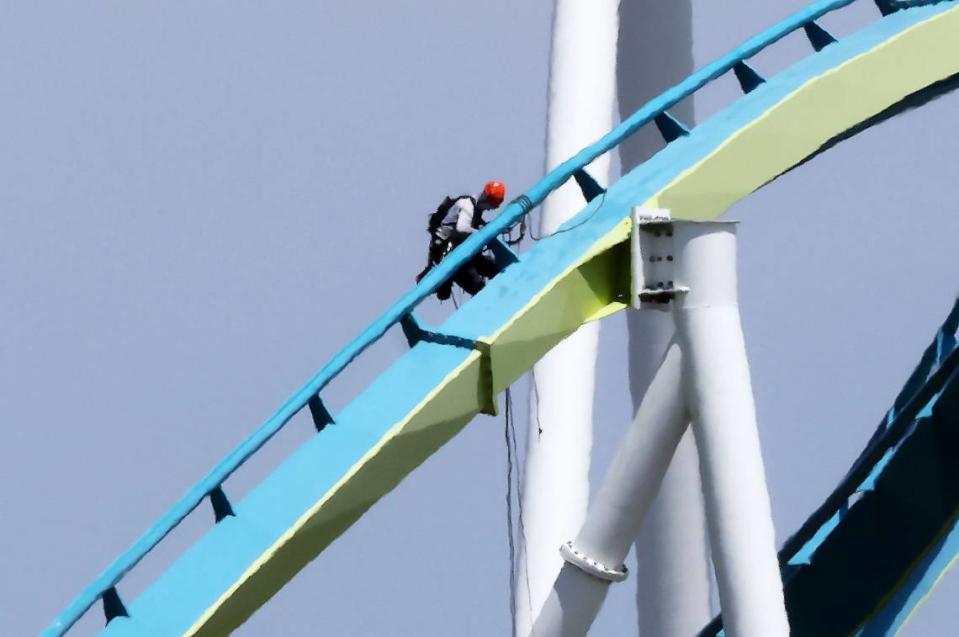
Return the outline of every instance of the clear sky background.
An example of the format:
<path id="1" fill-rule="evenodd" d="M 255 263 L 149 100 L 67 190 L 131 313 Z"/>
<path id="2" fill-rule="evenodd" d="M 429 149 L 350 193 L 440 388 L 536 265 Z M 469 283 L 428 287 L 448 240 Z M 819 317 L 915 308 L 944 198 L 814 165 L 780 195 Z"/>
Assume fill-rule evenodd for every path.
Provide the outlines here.
<path id="1" fill-rule="evenodd" d="M 0 24 L 0 576 L 0 634 L 35 635 L 84 586 L 323 363 L 411 285 L 425 258 L 424 217 L 444 194 L 475 190 L 488 178 L 503 179 L 515 195 L 541 177 L 551 2 L 206 2 L 183 4 L 111 1 L 92 3 L 7 1 Z M 955 178 L 957 95 L 952 95 L 868 131 L 764 188 L 729 213 L 741 221 L 741 299 L 776 525 L 780 540 L 790 534 L 833 487 L 863 446 L 959 291 Z M 509 627 L 504 495 L 506 486 L 502 420 L 482 416 L 382 501 L 237 632 L 241 635 L 504 635 Z M 805 4 L 804 0 L 695 2 L 695 61 L 702 65 Z M 616 316 L 603 324 L 594 476 L 600 478 L 629 416 L 624 317 Z M 125 581 L 120 591 L 130 600 L 213 521 L 202 507 Z M 959 576 L 951 574 L 904 634 L 944 634 L 959 621 Z M 330 389 L 333 408 L 343 404 L 404 349 L 402 338 L 394 333 Z M 228 485 L 232 496 L 240 496 L 312 431 L 301 417 Z M 592 634 L 627 635 L 635 623 L 631 583 L 615 587 Z M 756 61 L 769 74 L 803 55 L 807 45 L 797 35 Z M 700 120 L 735 98 L 734 83 L 708 90 L 695 104 Z M 861 0 L 854 10 L 825 22 L 840 35 L 874 16 L 872 3 Z M 96 608 L 79 628 L 93 633 L 102 620 Z M 424 314 L 437 320 L 448 310 L 430 306 Z"/>

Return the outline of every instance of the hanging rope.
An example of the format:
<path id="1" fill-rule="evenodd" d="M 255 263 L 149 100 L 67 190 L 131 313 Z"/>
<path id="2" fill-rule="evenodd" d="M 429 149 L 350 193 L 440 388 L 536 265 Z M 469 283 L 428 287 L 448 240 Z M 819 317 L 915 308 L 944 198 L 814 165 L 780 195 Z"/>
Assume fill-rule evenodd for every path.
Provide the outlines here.
<path id="1" fill-rule="evenodd" d="M 520 533 L 524 546 L 526 546 L 526 537 L 522 501 L 522 473 L 520 464 L 518 460 L 518 447 L 516 435 L 515 419 L 510 388 L 506 388 L 505 393 L 505 402 L 504 417 L 505 421 L 504 436 L 507 454 L 507 490 L 506 494 L 507 514 L 507 528 L 509 552 L 510 612 L 512 623 L 512 636 L 516 637 L 516 579 L 517 571 L 513 519 L 513 458 L 517 457 L 515 482 L 516 486 L 517 516 Z M 529 616 L 532 621 L 531 592 L 528 569 L 524 567 L 524 580 Z"/>
<path id="2" fill-rule="evenodd" d="M 506 513 L 507 533 L 509 557 L 509 596 L 512 636 L 516 637 L 516 567 L 512 504 L 513 500 L 513 438 L 510 433 L 513 426 L 511 415 L 511 398 L 510 389 L 506 388 L 505 393 L 506 406 L 504 412 L 505 419 L 504 436 L 506 444 L 506 459 L 507 465 Z"/>

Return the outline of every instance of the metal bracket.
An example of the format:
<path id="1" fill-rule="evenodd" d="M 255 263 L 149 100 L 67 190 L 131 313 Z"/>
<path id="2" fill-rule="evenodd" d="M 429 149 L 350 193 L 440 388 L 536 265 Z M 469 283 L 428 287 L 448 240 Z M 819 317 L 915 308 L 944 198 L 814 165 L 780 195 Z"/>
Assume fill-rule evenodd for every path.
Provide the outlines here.
<path id="1" fill-rule="evenodd" d="M 818 52 L 837 41 L 835 37 L 816 23 L 814 22 L 808 22 L 803 28 L 808 40 L 816 52 Z"/>
<path id="2" fill-rule="evenodd" d="M 401 327 L 410 347 L 415 346 L 420 341 L 469 349 L 478 349 L 476 341 L 463 337 L 436 332 L 424 328 L 420 323 L 412 311 L 401 318 L 400 323 Z"/>
<path id="3" fill-rule="evenodd" d="M 631 251 L 632 255 L 631 306 L 637 309 L 668 309 L 668 303 L 678 295 L 688 292 L 688 288 L 674 285 L 673 241 L 673 224 L 669 210 L 637 207 L 632 208 Z"/>
<path id="4" fill-rule="evenodd" d="M 733 67 L 734 73 L 744 93 L 748 94 L 766 82 L 766 80 L 756 71 L 744 61 L 741 61 Z"/>
<path id="5" fill-rule="evenodd" d="M 671 143 L 690 134 L 689 129 L 682 123 L 666 111 L 664 111 L 654 118 L 654 122 L 664 140 L 667 144 Z"/>
<path id="6" fill-rule="evenodd" d="M 336 423 L 331 413 L 319 395 L 313 395 L 308 402 L 309 410 L 317 432 L 321 432 L 326 426 Z"/>
<path id="7" fill-rule="evenodd" d="M 597 561 L 590 558 L 573 547 L 572 542 L 567 542 L 561 546 L 559 550 L 562 557 L 566 562 L 578 568 L 582 571 L 591 576 L 604 581 L 613 582 L 620 582 L 626 579 L 628 574 L 628 570 L 625 563 L 618 568 L 611 568 Z"/>
<path id="8" fill-rule="evenodd" d="M 587 203 L 591 202 L 595 198 L 605 193 L 605 189 L 601 187 L 598 183 L 586 170 L 582 168 L 574 172 L 573 176 L 583 195 Z"/>
<path id="9" fill-rule="evenodd" d="M 115 586 L 111 586 L 102 593 L 101 598 L 106 624 L 108 624 L 114 619 L 118 617 L 128 617 L 129 614 Z"/>
<path id="10" fill-rule="evenodd" d="M 215 521 L 217 524 L 226 518 L 235 516 L 234 510 L 221 485 L 210 491 L 209 498 L 214 511 Z"/>
<path id="11" fill-rule="evenodd" d="M 497 416 L 497 398 L 493 392 L 491 352 L 491 347 L 489 343 L 482 340 L 474 340 L 463 337 L 435 332 L 424 328 L 412 311 L 401 318 L 400 325 L 411 348 L 420 342 L 425 342 L 456 347 L 478 351 L 481 355 L 480 361 L 482 390 L 486 397 L 485 403 L 481 409 L 481 413 Z"/>
<path id="12" fill-rule="evenodd" d="M 501 271 L 511 265 L 520 261 L 519 257 L 501 238 L 497 237 L 487 246 L 492 253 L 497 265 L 500 267 Z"/>

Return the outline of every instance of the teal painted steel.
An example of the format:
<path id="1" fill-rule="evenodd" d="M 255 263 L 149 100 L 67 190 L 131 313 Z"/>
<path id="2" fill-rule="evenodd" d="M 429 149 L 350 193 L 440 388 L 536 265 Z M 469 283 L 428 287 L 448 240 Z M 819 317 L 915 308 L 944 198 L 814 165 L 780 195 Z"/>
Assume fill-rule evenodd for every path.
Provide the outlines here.
<path id="1" fill-rule="evenodd" d="M 828 499 L 786 543 L 780 553 L 787 604 L 794 636 L 800 637 L 844 636 L 854 634 L 870 637 L 892 634 L 901 626 L 959 551 L 959 532 L 954 524 L 959 513 L 959 471 L 951 457 L 959 446 L 959 350 L 956 337 L 959 330 L 959 304 L 958 300 L 859 458 Z M 700 637 L 721 636 L 721 616 L 704 629 Z"/>
<path id="2" fill-rule="evenodd" d="M 734 72 L 738 81 L 742 89 L 745 93 L 749 93 L 757 88 L 766 81 L 761 75 L 745 62 L 739 62 L 734 68 Z"/>
<path id="3" fill-rule="evenodd" d="M 682 137 L 689 135 L 689 129 L 666 110 L 655 118 L 654 121 L 662 136 L 667 143 L 671 143 Z"/>
<path id="4" fill-rule="evenodd" d="M 871 621 L 858 633 L 858 637 L 883 637 L 897 634 L 918 606 L 929 594 L 944 572 L 948 569 L 959 554 L 959 525 L 954 525 L 930 550 L 919 563 L 905 584 Z"/>
<path id="5" fill-rule="evenodd" d="M 378 442 L 397 421 L 396 414 L 408 413 L 473 352 L 468 349 L 421 342 L 408 351 L 337 415 L 336 425 L 329 426 L 298 448 L 259 485 L 234 506 L 235 515 L 215 525 L 180 557 L 142 594 L 128 605 L 130 618 L 120 618 L 110 623 L 103 634 L 110 637 L 119 635 L 140 637 L 146 628 L 158 635 L 180 635 L 238 579 L 244 571 L 280 538 L 317 501 Z M 358 508 L 366 503 L 356 502 Z"/>
<path id="6" fill-rule="evenodd" d="M 815 550 L 817 543 L 812 541 L 812 536 L 820 532 L 827 522 L 853 494 L 872 489 L 878 474 L 888 462 L 895 449 L 903 440 L 916 419 L 936 401 L 939 389 L 959 365 L 959 353 L 955 349 L 955 337 L 959 323 L 959 303 L 957 303 L 923 356 L 865 449 L 842 481 L 826 501 L 784 545 L 782 553 L 786 558 L 784 562 L 791 562 L 795 556 Z M 943 343 L 952 343 L 948 349 L 943 347 Z"/>
<path id="7" fill-rule="evenodd" d="M 751 39 L 728 55 L 707 66 L 644 106 L 612 131 L 552 171 L 524 195 L 511 202 L 496 219 L 464 242 L 300 388 L 265 422 L 199 482 L 71 603 L 42 634 L 46 636 L 62 635 L 198 505 L 271 438 L 353 360 L 411 312 L 470 259 L 493 242 L 578 171 L 691 94 L 786 35 L 855 0 L 820 1 Z M 223 569 L 214 574 L 192 570 L 183 581 L 182 596 L 202 583 L 206 588 L 179 608 L 151 607 L 150 591 L 164 589 L 165 575 L 130 607 L 131 615 L 110 625 L 140 626 L 134 634 L 144 634 L 138 613 L 150 609 L 175 624 L 174 615 L 193 613 L 196 605 L 210 600 L 210 590 L 224 590 L 238 565 L 293 523 L 287 513 L 316 497 L 314 488 L 298 493 L 293 486 L 306 482 L 315 487 L 332 484 L 383 433 L 370 425 L 396 415 L 458 365 L 469 352 L 462 349 L 421 342 L 336 418 L 337 426 L 329 427 L 299 450 L 258 488 L 184 555 L 178 564 L 198 555 L 220 555 L 209 559 Z M 534 249 L 516 267 L 508 269 L 445 324 L 442 332 L 472 339 L 492 332 L 588 247 L 626 216 L 630 206 L 644 200 L 686 167 L 695 163 L 732 134 L 806 81 L 879 44 L 931 14 L 927 9 L 896 14 L 800 63 L 776 81 L 770 81 L 737 102 L 726 119 L 702 125 L 592 201 L 583 212 Z M 284 503 L 270 502 L 257 495 L 284 481 Z M 396 377 L 395 369 L 403 369 L 414 376 Z M 302 473 L 306 457 L 310 473 Z"/>
<path id="8" fill-rule="evenodd" d="M 804 28 L 806 35 L 814 49 L 818 52 L 837 41 L 831 34 L 814 22 L 805 25 Z"/>
<path id="9" fill-rule="evenodd" d="M 606 191 L 585 169 L 579 169 L 574 174 L 574 178 L 587 204 Z"/>

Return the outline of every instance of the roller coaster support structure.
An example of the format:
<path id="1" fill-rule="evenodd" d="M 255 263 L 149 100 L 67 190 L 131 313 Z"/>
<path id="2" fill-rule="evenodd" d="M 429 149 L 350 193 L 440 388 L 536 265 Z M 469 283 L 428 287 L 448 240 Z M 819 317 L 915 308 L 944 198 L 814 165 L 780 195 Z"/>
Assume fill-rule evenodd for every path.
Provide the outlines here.
<path id="1" fill-rule="evenodd" d="M 584 636 L 602 605 L 609 583 L 625 579 L 626 569 L 623 563 L 687 424 L 691 421 L 700 454 L 709 535 L 716 566 L 718 588 L 727 631 L 731 637 L 785 637 L 789 634 L 743 335 L 737 301 L 735 224 L 731 222 L 671 222 L 667 216 L 647 216 L 637 209 L 633 226 L 633 304 L 643 312 L 671 307 L 677 331 L 575 540 L 560 547 L 566 562 L 534 627 L 534 636 Z"/>
<path id="2" fill-rule="evenodd" d="M 526 637 L 563 564 L 554 547 L 574 534 L 584 522 L 588 504 L 590 457 L 592 447 L 595 374 L 600 324 L 594 322 L 582 325 L 537 362 L 530 376 L 529 422 L 536 424 L 529 427 L 522 494 L 523 528 L 515 594 L 515 635 Z M 549 80 L 546 141 L 546 170 L 550 170 L 614 126 L 616 50 L 619 0 L 555 0 Z M 571 179 L 543 203 L 540 234 L 550 235 L 582 209 L 585 195 Z M 589 174 L 605 187 L 610 183 L 610 153 L 590 163 Z"/>

